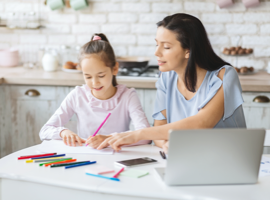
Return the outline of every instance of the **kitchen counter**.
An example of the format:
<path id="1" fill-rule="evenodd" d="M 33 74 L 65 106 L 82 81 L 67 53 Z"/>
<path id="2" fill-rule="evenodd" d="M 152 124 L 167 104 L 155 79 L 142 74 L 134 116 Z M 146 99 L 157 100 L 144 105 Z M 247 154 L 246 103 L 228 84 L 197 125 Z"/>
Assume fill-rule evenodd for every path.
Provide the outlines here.
<path id="1" fill-rule="evenodd" d="M 15 67 L 13 68 L 0 68 L 0 84 L 8 84 L 31 85 L 46 85 L 67 86 L 71 86 L 82 85 L 84 82 L 83 77 L 81 73 L 70 73 L 62 71 L 50 72 L 46 72 L 42 69 L 26 69 L 22 67 Z M 266 92 L 270 92 L 270 74 L 268 74 L 264 71 L 260 71 L 252 75 L 239 75 L 239 76 L 243 91 Z M 117 79 L 118 83 L 127 85 L 129 87 L 142 88 L 146 88 L 155 89 L 155 83 L 158 79 L 157 78 L 141 77 L 134 77 L 118 76 Z"/>
<path id="2" fill-rule="evenodd" d="M 16 67 L 12 68 L 0 68 L 0 84 L 8 84 L 31 85 L 44 85 L 67 86 L 75 86 L 84 84 L 84 81 L 82 73 L 72 73 L 61 71 L 50 72 L 46 72 L 42 69 L 28 69 L 21 67 Z M 155 83 L 159 78 L 138 77 L 134 77 L 118 76 L 116 81 L 120 84 L 124 84 L 129 87 L 144 88 L 155 88 Z"/>

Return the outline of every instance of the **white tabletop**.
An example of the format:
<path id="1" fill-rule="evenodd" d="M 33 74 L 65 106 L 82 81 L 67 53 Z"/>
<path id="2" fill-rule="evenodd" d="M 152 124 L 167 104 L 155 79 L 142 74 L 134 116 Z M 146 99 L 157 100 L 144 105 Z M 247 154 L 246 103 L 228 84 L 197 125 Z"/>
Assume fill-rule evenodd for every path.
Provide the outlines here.
<path id="1" fill-rule="evenodd" d="M 67 156 L 71 156 L 78 159 L 78 161 L 85 160 L 97 161 L 97 164 L 101 164 L 110 167 L 114 167 L 113 162 L 119 160 L 148 156 L 158 160 L 158 164 L 147 165 L 135 168 L 149 171 L 149 175 L 137 179 L 120 176 L 120 182 L 113 181 L 89 176 L 85 175 L 85 169 L 91 166 L 85 166 L 66 170 L 62 168 L 50 168 L 40 167 L 34 163 L 27 164 L 22 160 L 17 160 L 17 157 L 24 155 L 29 155 L 38 153 L 35 146 L 16 152 L 0 159 L 0 179 L 7 179 L 18 180 L 54 186 L 87 191 L 92 192 L 101 193 L 105 195 L 117 195 L 141 198 L 164 199 L 189 199 L 212 200 L 216 199 L 229 200 L 241 200 L 239 199 L 252 200 L 256 199 L 265 200 L 269 200 L 270 194 L 270 176 L 259 178 L 258 184 L 248 185 L 229 185 L 207 186 L 177 186 L 171 187 L 167 186 L 157 179 L 157 178 L 154 174 L 154 167 L 162 167 L 166 165 L 166 161 L 161 158 L 159 154 L 159 148 L 154 146 L 146 145 L 141 146 L 125 147 L 121 153 L 116 153 L 113 155 L 94 155 L 72 154 L 67 154 Z"/>

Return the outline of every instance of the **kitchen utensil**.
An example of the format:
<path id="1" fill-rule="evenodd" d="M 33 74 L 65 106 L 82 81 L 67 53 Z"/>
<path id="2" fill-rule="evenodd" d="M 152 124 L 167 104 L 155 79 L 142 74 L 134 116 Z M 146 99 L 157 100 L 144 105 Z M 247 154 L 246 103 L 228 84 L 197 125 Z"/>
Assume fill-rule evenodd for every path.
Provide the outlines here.
<path id="1" fill-rule="evenodd" d="M 149 57 L 118 57 L 116 58 L 119 63 L 119 67 L 122 68 L 143 68 L 147 66 L 150 59 Z"/>
<path id="2" fill-rule="evenodd" d="M 55 10 L 63 8 L 64 6 L 65 5 L 63 0 L 47 0 L 47 5 L 53 10 Z"/>
<path id="3" fill-rule="evenodd" d="M 14 67 L 18 65 L 19 61 L 19 51 L 16 49 L 4 49 L 0 50 L 0 67 Z"/>
<path id="4" fill-rule="evenodd" d="M 216 0 L 217 5 L 221 8 L 229 7 L 229 6 L 233 5 L 233 1 L 231 0 Z"/>
<path id="5" fill-rule="evenodd" d="M 258 5 L 260 3 L 259 0 L 242 0 L 242 1 L 246 8 L 254 7 Z"/>
<path id="6" fill-rule="evenodd" d="M 73 9 L 77 11 L 78 10 L 80 10 L 88 7 L 88 4 L 86 0 L 70 0 L 70 5 Z"/>

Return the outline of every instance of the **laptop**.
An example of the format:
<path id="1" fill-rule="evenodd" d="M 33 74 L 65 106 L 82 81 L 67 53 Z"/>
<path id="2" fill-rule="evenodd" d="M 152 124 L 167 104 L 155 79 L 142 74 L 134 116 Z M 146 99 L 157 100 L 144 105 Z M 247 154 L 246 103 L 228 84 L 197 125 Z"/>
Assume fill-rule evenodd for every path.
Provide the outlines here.
<path id="1" fill-rule="evenodd" d="M 168 151 L 167 164 L 166 168 L 155 168 L 155 170 L 158 175 L 166 184 L 171 186 L 176 185 L 196 185 L 231 184 L 253 184 L 257 182 L 265 135 L 265 129 L 202 129 L 200 130 L 171 130 L 169 134 L 169 147 Z"/>

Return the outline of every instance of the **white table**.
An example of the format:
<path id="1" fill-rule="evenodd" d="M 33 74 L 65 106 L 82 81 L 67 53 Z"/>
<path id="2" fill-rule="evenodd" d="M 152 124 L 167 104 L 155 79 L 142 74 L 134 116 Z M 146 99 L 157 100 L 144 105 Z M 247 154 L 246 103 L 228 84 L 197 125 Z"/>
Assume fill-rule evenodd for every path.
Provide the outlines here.
<path id="1" fill-rule="evenodd" d="M 171 187 L 167 186 L 157 179 L 152 168 L 156 167 L 165 166 L 166 161 L 161 158 L 158 151 L 161 150 L 157 147 L 148 145 L 142 145 L 144 146 L 127 147 L 123 149 L 122 153 L 116 153 L 113 155 L 94 155 L 72 154 L 66 155 L 81 160 L 96 160 L 98 164 L 106 165 L 113 168 L 113 162 L 119 160 L 147 156 L 157 159 L 160 162 L 157 164 L 138 167 L 136 169 L 148 170 L 150 174 L 144 177 L 136 179 L 127 177 L 120 176 L 120 182 L 113 181 L 89 176 L 85 175 L 85 169 L 91 166 L 85 166 L 66 170 L 62 168 L 50 168 L 40 167 L 34 163 L 27 164 L 23 161 L 16 160 L 18 156 L 29 155 L 38 153 L 35 146 L 16 152 L 0 159 L 0 200 L 11 200 L 20 199 L 35 200 L 62 199 L 66 200 L 83 199 L 92 199 L 96 200 L 103 199 L 115 200 L 138 199 L 142 200 L 147 199 L 174 199 L 189 200 L 193 199 L 206 200 L 270 200 L 270 176 L 259 178 L 258 184 L 250 185 L 231 185 L 209 186 L 183 186 Z"/>

